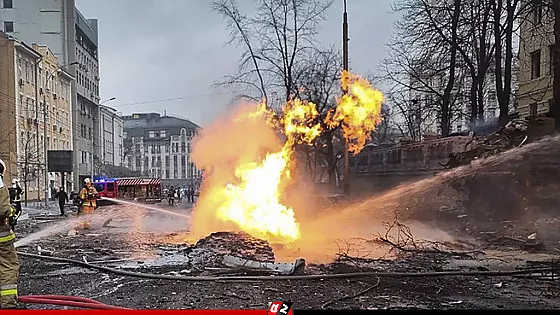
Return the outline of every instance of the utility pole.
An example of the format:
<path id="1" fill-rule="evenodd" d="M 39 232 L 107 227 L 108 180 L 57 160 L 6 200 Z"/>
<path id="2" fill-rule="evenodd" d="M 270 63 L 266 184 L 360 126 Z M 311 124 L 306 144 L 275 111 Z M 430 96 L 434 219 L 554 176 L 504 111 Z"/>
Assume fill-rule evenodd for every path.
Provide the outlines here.
<path id="1" fill-rule="evenodd" d="M 39 80 L 38 76 L 39 70 L 39 66 L 42 58 L 38 58 L 35 63 L 35 72 L 34 76 L 35 86 L 35 129 L 36 127 L 35 142 L 36 148 L 35 152 L 36 160 L 37 164 L 35 165 L 35 169 L 37 173 L 37 197 L 40 202 L 40 182 L 39 169 L 40 163 L 39 154 L 40 150 L 39 139 L 39 106 L 40 102 L 39 87 Z"/>
<path id="2" fill-rule="evenodd" d="M 45 166 L 44 173 L 45 197 L 44 201 L 46 207 L 48 204 L 48 159 L 47 155 L 48 151 L 48 141 L 47 114 L 46 95 L 48 84 L 48 72 L 45 82 L 45 89 L 43 92 L 43 121 L 44 139 L 43 137 L 44 155 Z"/>
<path id="3" fill-rule="evenodd" d="M 347 72 L 349 67 L 348 50 L 348 17 L 347 13 L 346 0 L 344 0 L 343 25 L 343 70 Z M 350 188 L 349 177 L 349 148 L 347 139 L 346 141 L 345 139 L 344 158 L 343 186 L 346 195 L 349 195 Z M 346 86 L 343 86 L 343 93 L 346 94 L 348 93 Z"/>

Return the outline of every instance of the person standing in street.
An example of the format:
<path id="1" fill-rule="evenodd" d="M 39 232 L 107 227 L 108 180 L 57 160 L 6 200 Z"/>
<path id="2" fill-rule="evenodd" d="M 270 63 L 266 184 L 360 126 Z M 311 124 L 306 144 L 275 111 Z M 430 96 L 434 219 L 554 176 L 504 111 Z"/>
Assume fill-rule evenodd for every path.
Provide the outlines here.
<path id="1" fill-rule="evenodd" d="M 89 217 L 94 211 L 96 207 L 96 201 L 98 197 L 98 193 L 95 188 L 92 184 L 90 179 L 86 178 L 84 181 L 85 185 L 81 189 L 79 194 L 81 201 L 81 207 L 82 209 L 81 214 L 87 217 L 85 219 L 80 225 L 83 229 L 91 229 L 91 223 Z"/>
<path id="2" fill-rule="evenodd" d="M 169 206 L 174 206 L 175 192 L 175 190 L 173 186 L 170 186 L 169 190 L 168 191 L 168 202 Z"/>
<path id="3" fill-rule="evenodd" d="M 6 165 L 0 158 L 0 309 L 18 309 L 18 290 L 17 286 L 19 275 L 19 261 L 14 244 L 15 240 L 15 234 L 9 224 L 10 218 L 14 216 L 16 209 L 10 204 L 10 194 L 8 190 L 4 185 L 4 175 L 6 171 Z"/>
<path id="4" fill-rule="evenodd" d="M 60 187 L 60 190 L 57 192 L 56 197 L 58 200 L 60 211 L 60 216 L 65 216 L 65 212 L 64 208 L 67 201 L 68 202 L 69 201 L 69 197 L 67 193 L 65 192 L 63 187 Z"/>

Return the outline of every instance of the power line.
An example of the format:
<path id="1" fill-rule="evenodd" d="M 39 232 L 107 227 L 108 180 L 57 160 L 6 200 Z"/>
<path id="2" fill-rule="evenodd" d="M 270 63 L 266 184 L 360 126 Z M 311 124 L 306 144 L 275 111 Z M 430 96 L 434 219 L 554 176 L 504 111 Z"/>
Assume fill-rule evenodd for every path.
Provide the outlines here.
<path id="1" fill-rule="evenodd" d="M 243 90 L 245 91 L 234 91 L 222 92 L 210 93 L 194 95 L 183 96 L 179 97 L 164 99 L 157 99 L 142 101 L 131 103 L 129 103 L 114 105 L 114 107 L 118 107 L 131 106 L 156 103 L 161 103 L 171 101 L 179 100 L 190 99 L 207 96 L 220 95 L 238 93 L 243 92 L 247 92 L 247 90 Z"/>

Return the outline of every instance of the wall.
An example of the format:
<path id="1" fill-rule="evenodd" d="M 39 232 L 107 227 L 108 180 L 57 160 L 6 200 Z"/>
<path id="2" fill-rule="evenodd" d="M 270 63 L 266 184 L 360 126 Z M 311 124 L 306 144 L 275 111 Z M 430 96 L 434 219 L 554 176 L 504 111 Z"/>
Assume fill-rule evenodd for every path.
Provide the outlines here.
<path id="1" fill-rule="evenodd" d="M 17 175 L 17 158 L 16 154 L 17 150 L 16 133 L 16 100 L 16 94 L 15 90 L 16 82 L 14 52 L 14 42 L 7 39 L 4 35 L 0 34 L 0 157 L 4 162 L 8 169 L 5 175 L 4 181 L 9 183 L 13 177 Z"/>
<path id="2" fill-rule="evenodd" d="M 60 22 L 64 20 L 63 4 L 67 1 L 61 0 L 20 1 L 13 0 L 13 9 L 4 9 L 0 10 L 0 21 L 14 21 L 14 32 L 12 35 L 23 41 L 29 45 L 36 43 L 49 46 L 55 55 L 61 60 L 65 60 L 65 48 L 66 32 L 64 24 Z"/>
<path id="3" fill-rule="evenodd" d="M 362 152 L 351 159 L 350 169 L 351 173 L 350 183 L 353 194 L 369 194 L 386 190 L 408 181 L 414 181 L 429 177 L 443 169 L 451 153 L 461 152 L 470 147 L 470 137 L 449 137 L 416 143 L 406 144 L 383 148 L 375 148 Z"/>
<path id="4" fill-rule="evenodd" d="M 549 102 L 552 98 L 552 88 L 551 63 L 549 51 L 549 46 L 554 43 L 553 24 L 553 20 L 552 16 L 545 14 L 551 10 L 545 9 L 542 23 L 538 23 L 534 22 L 531 12 L 521 25 L 521 35 L 519 57 L 520 55 L 519 66 L 519 111 L 520 117 L 528 117 L 530 114 L 530 107 L 533 103 L 537 105 L 537 114 L 545 113 L 549 111 Z M 531 78 L 532 71 L 531 54 L 537 50 L 541 50 L 541 62 L 540 67 L 541 77 L 533 79 Z"/>

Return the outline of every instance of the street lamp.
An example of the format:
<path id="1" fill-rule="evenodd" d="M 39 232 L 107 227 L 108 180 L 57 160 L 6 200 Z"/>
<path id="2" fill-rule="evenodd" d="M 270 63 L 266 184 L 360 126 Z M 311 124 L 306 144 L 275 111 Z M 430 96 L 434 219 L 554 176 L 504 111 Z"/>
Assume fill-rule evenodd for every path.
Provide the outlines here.
<path id="1" fill-rule="evenodd" d="M 116 100 L 116 97 L 112 97 L 110 98 L 100 102 L 100 103 L 98 104 L 103 105 L 106 103 Z"/>
<path id="2" fill-rule="evenodd" d="M 347 5 L 347 1 L 343 0 L 343 62 L 343 70 L 347 72 L 349 67 L 348 52 L 348 24 Z M 350 186 L 349 183 L 349 150 L 348 141 L 345 139 L 344 160 L 343 185 L 344 191 L 346 195 L 348 195 Z M 343 85 L 343 93 L 346 94 L 348 93 L 347 89 L 345 85 Z"/>

